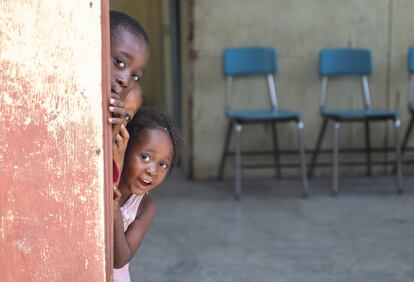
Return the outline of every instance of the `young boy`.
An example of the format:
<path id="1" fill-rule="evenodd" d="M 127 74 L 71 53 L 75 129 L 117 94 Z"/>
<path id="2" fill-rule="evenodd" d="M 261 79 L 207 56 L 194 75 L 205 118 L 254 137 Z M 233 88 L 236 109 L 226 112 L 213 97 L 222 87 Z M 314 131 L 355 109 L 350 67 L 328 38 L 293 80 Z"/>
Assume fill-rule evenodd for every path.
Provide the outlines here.
<path id="1" fill-rule="evenodd" d="M 110 52 L 111 58 L 111 96 L 109 109 L 112 114 L 108 121 L 112 124 L 112 138 L 114 145 L 114 160 L 113 164 L 114 168 L 114 183 L 118 183 L 120 174 L 122 169 L 124 149 L 120 148 L 114 141 L 126 138 L 124 128 L 122 131 L 123 136 L 120 136 L 120 130 L 128 120 L 132 119 L 134 115 L 141 105 L 141 92 L 140 81 L 144 74 L 146 65 L 149 58 L 149 40 L 145 31 L 139 23 L 128 15 L 118 12 L 110 11 L 110 38 L 111 48 Z"/>

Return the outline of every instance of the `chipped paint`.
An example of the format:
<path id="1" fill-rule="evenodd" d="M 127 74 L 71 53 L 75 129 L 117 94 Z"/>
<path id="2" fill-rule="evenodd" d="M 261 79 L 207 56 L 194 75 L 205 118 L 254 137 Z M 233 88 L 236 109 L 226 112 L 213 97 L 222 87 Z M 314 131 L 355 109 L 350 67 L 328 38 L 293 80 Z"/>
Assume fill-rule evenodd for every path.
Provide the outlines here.
<path id="1" fill-rule="evenodd" d="M 22 238 L 24 239 L 20 239 L 16 241 L 15 242 L 14 244 L 17 248 L 18 249 L 23 252 L 23 253 L 28 255 L 31 254 L 32 249 L 30 245 L 27 241 L 27 237 Z"/>
<path id="2" fill-rule="evenodd" d="M 100 2 L 90 1 L 4 0 L 1 6 L 0 59 L 0 173 L 2 177 L 0 181 L 0 262 L 3 281 L 102 281 L 106 280 L 105 267 L 104 171 L 104 154 L 96 154 L 97 150 L 103 151 L 101 47 L 101 17 Z"/>
<path id="3" fill-rule="evenodd" d="M 3 105 L 13 105 L 13 100 L 10 95 L 10 94 L 6 92 L 2 92 L 1 95 L 1 97 L 3 101 L 1 101 L 5 104 Z"/>

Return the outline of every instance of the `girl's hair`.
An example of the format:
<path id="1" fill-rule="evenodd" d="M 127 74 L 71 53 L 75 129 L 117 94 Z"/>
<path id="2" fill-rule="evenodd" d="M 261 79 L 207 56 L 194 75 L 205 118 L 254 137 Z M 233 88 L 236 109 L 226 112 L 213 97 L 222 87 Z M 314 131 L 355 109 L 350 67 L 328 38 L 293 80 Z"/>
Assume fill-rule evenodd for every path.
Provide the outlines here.
<path id="1" fill-rule="evenodd" d="M 132 120 L 128 123 L 126 127 L 130 136 L 128 143 L 127 149 L 127 153 L 130 147 L 137 141 L 141 134 L 145 129 L 161 129 L 166 131 L 170 137 L 173 147 L 173 156 L 171 164 L 171 170 L 176 164 L 178 160 L 180 143 L 180 135 L 178 131 L 169 117 L 159 110 L 154 108 L 142 107 L 137 113 Z"/>
<path id="2" fill-rule="evenodd" d="M 117 32 L 119 32 L 119 29 L 122 28 L 127 30 L 135 34 L 136 36 L 141 37 L 145 40 L 145 41 L 149 46 L 149 38 L 145 30 L 139 22 L 130 16 L 124 13 L 116 11 L 110 11 L 110 37 L 111 41 L 116 40 Z"/>

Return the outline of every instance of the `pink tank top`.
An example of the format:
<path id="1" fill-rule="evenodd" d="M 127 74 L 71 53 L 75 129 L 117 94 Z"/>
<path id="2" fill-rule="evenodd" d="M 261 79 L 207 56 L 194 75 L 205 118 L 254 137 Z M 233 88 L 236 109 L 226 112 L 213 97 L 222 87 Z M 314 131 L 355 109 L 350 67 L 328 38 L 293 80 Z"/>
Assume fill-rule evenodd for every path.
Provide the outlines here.
<path id="1" fill-rule="evenodd" d="M 135 220 L 138 209 L 143 196 L 141 195 L 132 194 L 120 209 L 124 225 L 124 233 L 127 230 L 129 225 Z M 113 282 L 130 282 L 129 265 L 128 262 L 125 266 L 119 269 L 114 269 Z"/>

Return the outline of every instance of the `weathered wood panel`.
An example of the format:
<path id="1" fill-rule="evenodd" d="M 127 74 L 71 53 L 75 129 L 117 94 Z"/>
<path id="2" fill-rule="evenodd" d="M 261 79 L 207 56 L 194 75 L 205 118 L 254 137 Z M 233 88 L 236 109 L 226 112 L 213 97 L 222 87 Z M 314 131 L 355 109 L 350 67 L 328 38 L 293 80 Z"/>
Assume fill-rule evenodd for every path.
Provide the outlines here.
<path id="1" fill-rule="evenodd" d="M 101 8 L 101 1 L 1 0 L 0 35 L 0 198 L 0 276 L 2 281 L 103 281 L 107 279 L 105 272 L 107 265 L 105 261 L 104 144 L 104 131 L 102 119 Z"/>

